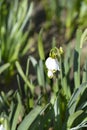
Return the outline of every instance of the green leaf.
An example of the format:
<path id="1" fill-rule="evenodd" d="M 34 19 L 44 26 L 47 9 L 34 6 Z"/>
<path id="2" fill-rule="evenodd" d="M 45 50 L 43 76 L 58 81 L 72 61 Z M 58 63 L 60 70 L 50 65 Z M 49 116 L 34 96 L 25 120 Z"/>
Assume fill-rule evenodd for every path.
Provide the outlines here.
<path id="1" fill-rule="evenodd" d="M 4 126 L 6 130 L 10 130 L 10 124 L 8 118 L 6 117 L 4 121 Z"/>
<path id="2" fill-rule="evenodd" d="M 30 56 L 29 57 L 29 58 L 32 63 L 35 68 L 37 64 L 37 63 L 36 59 L 34 57 Z"/>
<path id="3" fill-rule="evenodd" d="M 42 30 L 41 30 L 38 37 L 38 50 L 40 58 L 43 60 L 45 59 L 44 49 L 42 39 Z"/>
<path id="4" fill-rule="evenodd" d="M 44 126 L 46 126 L 45 129 L 47 129 L 48 130 L 50 126 L 51 122 L 51 121 L 54 117 L 54 115 L 53 117 L 54 113 L 53 109 L 52 104 L 48 103 L 43 109 L 40 114 L 41 115 L 37 117 L 39 118 L 35 119 L 35 120 L 30 127 L 30 130 L 43 130 L 44 128 Z M 44 117 L 43 115 L 44 112 Z"/>
<path id="5" fill-rule="evenodd" d="M 77 30 L 76 39 L 76 46 L 74 52 L 74 78 L 75 88 L 78 88 L 80 84 L 80 57 L 81 53 L 80 42 L 82 33 L 81 30 Z"/>
<path id="6" fill-rule="evenodd" d="M 86 28 L 81 37 L 80 45 L 80 47 L 81 49 L 84 43 L 87 39 L 87 30 Z"/>
<path id="7" fill-rule="evenodd" d="M 1 95 L 3 100 L 8 106 L 9 104 L 9 103 L 7 99 L 7 96 L 2 90 Z"/>
<path id="8" fill-rule="evenodd" d="M 10 67 L 10 63 L 7 63 L 3 65 L 0 67 L 0 74 L 4 72 L 4 71 Z"/>
<path id="9" fill-rule="evenodd" d="M 41 86 L 45 87 L 45 81 L 44 72 L 43 63 L 41 59 L 39 62 L 39 65 L 37 67 L 37 76 L 40 87 Z"/>
<path id="10" fill-rule="evenodd" d="M 21 102 L 20 95 L 17 93 L 18 102 L 16 110 L 13 117 L 12 125 L 11 130 L 16 130 L 17 124 L 18 124 L 18 120 L 22 112 L 23 115 L 23 107 Z"/>
<path id="11" fill-rule="evenodd" d="M 62 115 L 61 117 L 62 106 L 61 108 L 63 101 L 61 101 L 61 98 L 59 94 L 58 95 L 58 96 L 55 102 L 54 106 L 54 110 L 56 122 L 55 123 L 55 127 L 59 129 L 62 129 Z M 57 124 L 57 122 L 58 122 L 58 123 Z"/>
<path id="12" fill-rule="evenodd" d="M 65 74 L 67 75 L 69 72 L 71 68 L 73 63 L 73 52 L 71 52 L 71 43 L 69 43 L 69 46 L 68 44 L 67 49 L 65 55 L 64 62 Z M 72 55 L 72 58 L 71 56 Z M 72 54 L 71 54 L 71 53 L 72 53 Z"/>
<path id="13" fill-rule="evenodd" d="M 35 107 L 28 115 L 27 115 L 19 126 L 17 130 L 28 130 L 29 129 L 31 125 L 38 116 L 40 113 L 42 109 L 40 106 Z"/>
<path id="14" fill-rule="evenodd" d="M 30 4 L 29 11 L 28 9 L 27 14 L 23 22 L 21 29 L 23 30 L 28 20 L 30 20 L 33 10 L 34 4 L 32 1 Z"/>
<path id="15" fill-rule="evenodd" d="M 75 113 L 74 112 L 76 108 L 76 106 L 78 102 L 81 97 L 81 96 L 87 88 L 87 82 L 86 82 L 82 84 L 81 84 L 78 89 L 75 90 L 68 104 L 68 106 L 69 114 Z"/>
<path id="16" fill-rule="evenodd" d="M 87 58 L 84 66 L 83 71 L 82 81 L 83 83 L 87 81 Z"/>
<path id="17" fill-rule="evenodd" d="M 82 122 L 75 127 L 74 127 L 69 130 L 79 130 L 83 128 L 87 128 L 87 127 L 86 123 L 87 125 L 87 121 L 84 121 Z"/>
<path id="18" fill-rule="evenodd" d="M 27 52 L 30 50 L 31 52 L 32 48 L 32 44 L 30 43 L 32 43 L 34 39 L 33 38 L 29 38 L 29 41 L 28 39 L 27 43 L 23 49 L 21 53 L 21 54 L 23 57 L 26 53 Z"/>
<path id="19" fill-rule="evenodd" d="M 76 112 L 69 116 L 69 118 L 67 124 L 68 128 L 70 128 L 75 120 L 75 119 L 79 117 L 83 112 L 84 111 L 80 110 Z"/>
<path id="20" fill-rule="evenodd" d="M 10 122 L 10 124 L 13 117 L 13 114 L 15 106 L 14 102 L 12 101 L 10 105 L 10 111 L 8 119 L 9 119 Z"/>
<path id="21" fill-rule="evenodd" d="M 27 77 L 25 75 L 18 61 L 15 62 L 17 63 L 15 63 L 18 71 L 20 75 L 25 82 L 27 84 L 33 94 L 34 87 L 29 81 Z"/>
<path id="22" fill-rule="evenodd" d="M 10 50 L 9 59 L 9 61 L 12 61 L 17 60 L 17 59 L 19 55 L 20 51 L 24 44 L 28 35 L 27 31 L 22 37 L 21 31 L 20 33 L 19 40 L 16 44 L 14 42 L 13 46 L 13 49 Z"/>
<path id="23" fill-rule="evenodd" d="M 69 98 L 71 94 L 70 89 L 67 83 L 67 74 L 65 74 L 65 70 L 64 61 L 63 63 L 62 58 L 60 61 L 61 65 L 60 63 L 61 67 L 60 66 L 61 70 L 60 72 L 61 80 L 61 84 L 64 91 L 64 95 L 65 94 L 67 98 Z M 68 66 L 68 65 L 67 64 L 67 66 Z"/>

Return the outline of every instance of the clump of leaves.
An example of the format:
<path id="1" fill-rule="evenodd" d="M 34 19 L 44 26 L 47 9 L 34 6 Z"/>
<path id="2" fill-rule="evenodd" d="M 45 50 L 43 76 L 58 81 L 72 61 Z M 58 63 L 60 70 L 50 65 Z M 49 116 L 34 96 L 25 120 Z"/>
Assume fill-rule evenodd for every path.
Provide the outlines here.
<path id="1" fill-rule="evenodd" d="M 5 116 L 4 117 L 7 122 L 8 129 L 6 130 L 16 130 L 14 129 L 23 130 L 21 129 L 30 130 L 39 130 L 37 129 L 44 130 L 52 129 L 59 130 L 57 129 L 64 130 L 77 130 L 87 128 L 87 95 L 86 97 L 87 89 L 87 71 L 83 72 L 83 79 L 81 82 L 80 77 L 80 59 L 82 46 L 86 37 L 85 37 L 86 32 L 82 33 L 79 29 L 77 32 L 76 39 L 76 46 L 73 52 L 72 51 L 73 55 L 71 57 L 71 52 L 70 48 L 67 48 L 67 51 L 64 58 L 60 61 L 61 69 L 60 73 L 58 73 L 58 77 L 56 77 L 57 75 L 54 76 L 53 81 L 50 85 L 48 78 L 44 72 L 45 67 L 44 66 L 44 62 L 41 58 L 39 64 L 34 58 L 30 57 L 29 58 L 27 63 L 27 67 L 26 74 L 24 74 L 20 65 L 17 61 L 16 66 L 20 75 L 24 81 L 25 83 L 23 89 L 20 85 L 19 79 L 18 78 L 19 87 L 19 91 L 15 92 L 14 95 L 11 96 L 11 100 L 8 100 L 9 99 L 7 95 L 1 93 L 1 99 L 0 97 L 1 105 L 0 109 L 1 111 L 1 115 L 3 118 L 3 111 Z M 43 90 L 42 92 L 42 96 L 38 94 L 38 98 L 40 96 L 36 104 L 31 103 L 34 101 L 34 89 L 33 92 L 31 88 L 32 82 L 28 80 L 29 64 L 30 59 L 37 72 L 37 79 L 39 87 L 43 88 L 42 90 L 46 89 L 45 90 L 45 95 Z M 70 69 L 73 67 L 74 78 L 73 89 L 73 91 L 71 87 L 71 83 L 69 81 Z M 51 92 L 50 97 L 46 91 L 49 84 L 51 88 Z M 45 101 L 44 102 L 44 106 L 42 99 L 47 100 Z M 33 87 L 35 88 L 36 87 L 33 83 Z M 7 108 L 3 110 L 1 108 Z M 10 104 L 9 106 L 9 101 L 10 101 L 11 106 Z M 30 93 L 30 89 L 31 91 L 33 93 Z M 32 98 L 32 101 L 29 100 Z M 31 104 L 33 104 L 32 106 L 31 108 Z M 41 52 L 40 55 L 41 57 Z M 86 70 L 86 65 L 85 68 Z"/>
<path id="2" fill-rule="evenodd" d="M 0 74 L 3 73 L 2 77 L 1 75 L 0 78 L 5 80 L 3 82 L 6 80 L 10 80 L 9 79 L 14 73 L 15 67 L 15 61 L 20 59 L 19 58 L 19 57 L 23 57 L 23 55 L 25 55 L 29 47 L 30 42 L 29 42 L 28 38 L 29 32 L 31 25 L 31 21 L 30 23 L 31 17 L 31 16 L 33 8 L 33 2 L 29 2 L 29 6 L 28 4 L 28 0 L 22 1 L 17 0 L 9 1 L 2 0 L 1 2 L 0 0 L 0 31 L 0 63 L 1 67 L 0 68 Z M 25 30 L 26 24 L 29 23 L 29 25 L 25 32 Z"/>

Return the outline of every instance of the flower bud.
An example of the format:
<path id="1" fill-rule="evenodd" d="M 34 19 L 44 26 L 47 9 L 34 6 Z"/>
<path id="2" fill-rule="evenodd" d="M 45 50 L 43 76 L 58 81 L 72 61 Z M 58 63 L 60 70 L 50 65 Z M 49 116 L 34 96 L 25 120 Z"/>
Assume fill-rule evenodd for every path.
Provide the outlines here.
<path id="1" fill-rule="evenodd" d="M 63 48 L 61 46 L 59 49 L 60 55 L 63 55 L 64 53 Z"/>
<path id="2" fill-rule="evenodd" d="M 48 70 L 48 76 L 49 78 L 53 78 L 53 72 L 50 70 Z"/>

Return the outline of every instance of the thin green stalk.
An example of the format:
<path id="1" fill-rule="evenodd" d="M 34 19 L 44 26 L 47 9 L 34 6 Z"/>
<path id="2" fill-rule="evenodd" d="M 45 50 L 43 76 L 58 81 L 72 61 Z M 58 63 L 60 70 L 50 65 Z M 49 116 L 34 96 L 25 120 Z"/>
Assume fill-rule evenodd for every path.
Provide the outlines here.
<path id="1" fill-rule="evenodd" d="M 70 94 L 69 89 L 67 83 L 67 79 L 66 78 L 64 65 L 62 59 L 60 58 L 61 69 L 60 72 L 61 80 L 61 84 L 65 94 L 67 97 L 68 99 L 70 95 L 69 92 Z"/>

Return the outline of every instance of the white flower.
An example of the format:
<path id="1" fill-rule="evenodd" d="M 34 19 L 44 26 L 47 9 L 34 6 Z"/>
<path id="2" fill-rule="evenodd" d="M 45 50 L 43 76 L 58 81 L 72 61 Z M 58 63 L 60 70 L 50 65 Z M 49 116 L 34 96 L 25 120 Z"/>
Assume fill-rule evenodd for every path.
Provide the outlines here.
<path id="1" fill-rule="evenodd" d="M 53 72 L 50 70 L 48 70 L 48 76 L 49 78 L 53 78 Z"/>
<path id="2" fill-rule="evenodd" d="M 0 128 L 0 130 L 5 130 L 5 129 L 1 123 Z"/>
<path id="3" fill-rule="evenodd" d="M 60 71 L 59 64 L 58 60 L 55 58 L 48 57 L 45 63 L 48 70 L 53 71 L 51 72 L 56 72 L 57 70 Z"/>

